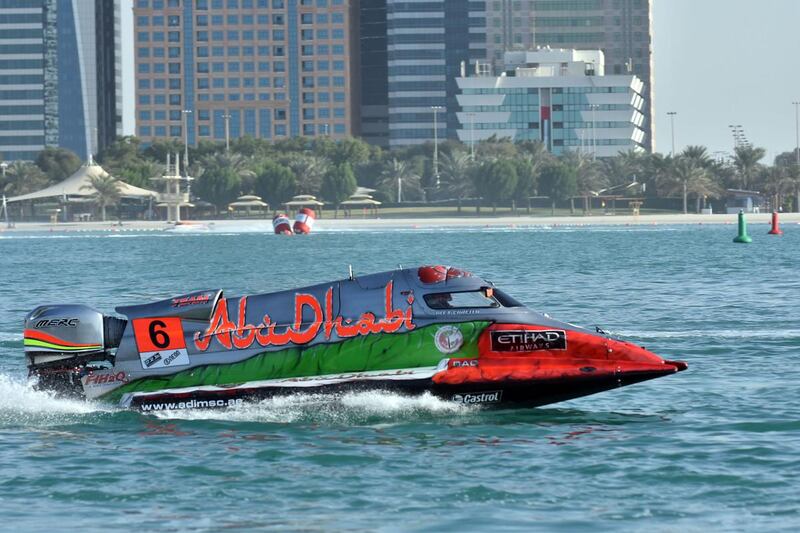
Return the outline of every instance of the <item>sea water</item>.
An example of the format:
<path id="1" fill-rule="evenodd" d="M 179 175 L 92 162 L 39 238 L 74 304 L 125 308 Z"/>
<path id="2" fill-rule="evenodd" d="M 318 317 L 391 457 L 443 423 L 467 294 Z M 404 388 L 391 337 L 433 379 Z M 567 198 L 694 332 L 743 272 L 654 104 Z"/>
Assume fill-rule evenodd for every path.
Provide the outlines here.
<path id="1" fill-rule="evenodd" d="M 0 509 L 1 529 L 53 531 L 385 530 L 445 531 L 555 530 L 568 531 L 631 530 L 641 531 L 796 530 L 800 527 L 800 304 L 800 228 L 787 227 L 784 237 L 766 236 L 767 226 L 751 226 L 752 245 L 732 244 L 734 226 L 638 226 L 612 228 L 526 227 L 317 232 L 309 236 L 284 238 L 262 233 L 159 234 L 155 233 L 0 233 Z M 83 303 L 109 313 L 116 306 L 160 299 L 195 290 L 223 288 L 228 295 L 273 291 L 346 277 L 351 263 L 356 275 L 406 266 L 439 263 L 457 265 L 489 279 L 527 305 L 561 319 L 628 338 L 665 357 L 689 362 L 688 372 L 539 409 L 496 411 L 450 404 L 428 396 L 414 399 L 378 392 L 326 396 L 310 395 L 276 399 L 234 410 L 140 414 L 97 403 L 63 400 L 32 390 L 26 382 L 21 333 L 24 313 L 43 303 Z"/>

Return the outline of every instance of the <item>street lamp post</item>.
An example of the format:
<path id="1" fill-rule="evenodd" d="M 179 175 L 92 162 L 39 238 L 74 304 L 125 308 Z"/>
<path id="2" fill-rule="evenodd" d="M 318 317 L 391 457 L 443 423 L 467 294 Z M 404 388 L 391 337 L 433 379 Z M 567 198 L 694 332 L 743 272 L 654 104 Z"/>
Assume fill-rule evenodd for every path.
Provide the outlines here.
<path id="1" fill-rule="evenodd" d="M 666 114 L 670 117 L 671 127 L 671 139 L 672 143 L 671 154 L 674 158 L 675 154 L 675 126 L 674 122 L 677 112 L 671 111 Z"/>
<path id="2" fill-rule="evenodd" d="M 467 113 L 470 123 L 470 152 L 471 158 L 474 162 L 475 157 L 474 146 L 474 121 L 475 113 L 469 112 L 471 113 Z"/>
<path id="3" fill-rule="evenodd" d="M 189 115 L 193 111 L 185 109 L 182 111 L 184 118 L 184 159 L 183 163 L 184 169 L 188 177 L 188 129 Z"/>
<path id="4" fill-rule="evenodd" d="M 6 197 L 3 193 L 2 200 L 2 210 L 4 214 L 6 226 L 10 229 L 11 227 L 8 214 L 8 207 Z M 0 163 L 0 168 L 2 171 L 2 176 L 5 177 L 7 169 L 9 165 L 5 160 Z"/>
<path id="5" fill-rule="evenodd" d="M 230 135 L 229 122 L 231 118 L 230 114 L 226 112 L 222 117 L 225 121 L 225 136 L 226 152 L 226 156 L 229 152 L 230 148 Z"/>
<path id="6" fill-rule="evenodd" d="M 441 106 L 430 106 L 433 112 L 434 124 L 434 147 L 433 166 L 435 181 L 436 188 L 438 189 L 440 185 L 439 175 L 438 158 L 438 112 L 444 108 Z"/>
<path id="7" fill-rule="evenodd" d="M 792 103 L 795 107 L 796 123 L 796 151 L 795 149 L 796 157 L 796 162 L 798 167 L 800 168 L 800 102 L 796 101 Z"/>

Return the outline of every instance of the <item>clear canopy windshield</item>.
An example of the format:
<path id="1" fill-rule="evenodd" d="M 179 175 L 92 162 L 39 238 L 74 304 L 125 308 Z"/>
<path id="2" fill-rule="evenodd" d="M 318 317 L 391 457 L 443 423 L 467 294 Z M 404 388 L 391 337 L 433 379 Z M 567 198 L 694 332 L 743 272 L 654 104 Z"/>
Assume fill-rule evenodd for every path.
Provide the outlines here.
<path id="1" fill-rule="evenodd" d="M 424 297 L 426 304 L 432 309 L 478 308 L 494 308 L 501 307 L 500 302 L 494 297 L 493 290 L 489 288 L 476 291 L 462 292 L 448 292 L 427 294 Z"/>

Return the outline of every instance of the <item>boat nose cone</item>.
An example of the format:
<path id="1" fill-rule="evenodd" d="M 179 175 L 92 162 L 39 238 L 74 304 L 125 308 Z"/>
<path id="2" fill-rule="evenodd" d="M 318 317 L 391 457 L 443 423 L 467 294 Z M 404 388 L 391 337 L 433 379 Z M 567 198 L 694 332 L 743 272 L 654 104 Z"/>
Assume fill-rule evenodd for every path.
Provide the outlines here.
<path id="1" fill-rule="evenodd" d="M 609 358 L 621 364 L 621 367 L 628 371 L 639 371 L 656 372 L 666 374 L 676 373 L 688 369 L 687 362 L 667 360 L 644 348 L 625 341 L 613 340 L 609 340 L 607 345 Z"/>
<path id="2" fill-rule="evenodd" d="M 674 366 L 677 372 L 683 371 L 687 369 L 688 368 L 688 364 L 687 363 L 682 361 L 678 361 L 664 360 L 666 364 Z"/>

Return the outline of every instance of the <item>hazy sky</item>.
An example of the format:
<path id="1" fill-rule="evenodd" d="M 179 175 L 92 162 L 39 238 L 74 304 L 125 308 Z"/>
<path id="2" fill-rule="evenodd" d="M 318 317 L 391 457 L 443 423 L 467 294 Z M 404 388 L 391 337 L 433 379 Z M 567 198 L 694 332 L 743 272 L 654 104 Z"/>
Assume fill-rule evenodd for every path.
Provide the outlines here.
<path id="1" fill-rule="evenodd" d="M 654 37 L 656 140 L 658 150 L 667 153 L 671 148 L 670 126 L 667 111 L 678 112 L 675 121 L 676 151 L 689 144 L 703 144 L 711 151 L 732 151 L 733 141 L 728 125 L 741 125 L 751 143 L 767 148 L 770 161 L 779 152 L 792 150 L 796 143 L 793 101 L 800 101 L 800 31 L 796 28 L 800 17 L 800 0 L 654 0 Z M 127 75 L 126 99 L 131 105 L 126 117 L 126 131 L 133 134 L 133 68 L 129 63 L 124 69 Z M 132 41 L 131 0 L 123 0 L 123 29 Z"/>
<path id="2" fill-rule="evenodd" d="M 794 149 L 796 142 L 794 101 L 800 101 L 800 72 L 798 65 L 800 50 L 800 33 L 796 27 L 800 18 L 800 0 L 654 0 L 654 41 L 656 136 L 658 152 L 670 152 L 671 144 L 668 111 L 675 111 L 676 151 L 689 144 L 704 144 L 712 151 L 732 151 L 733 141 L 728 125 L 741 125 L 752 144 L 767 148 L 770 162 L 778 153 Z"/>

